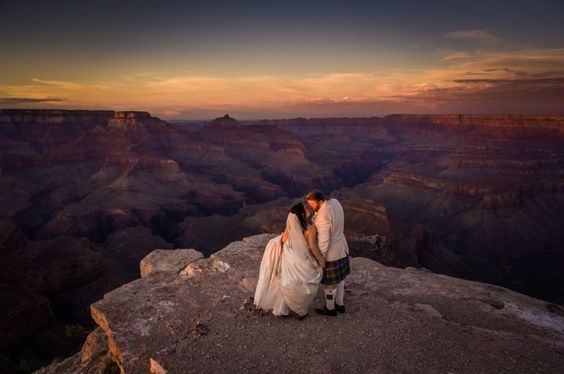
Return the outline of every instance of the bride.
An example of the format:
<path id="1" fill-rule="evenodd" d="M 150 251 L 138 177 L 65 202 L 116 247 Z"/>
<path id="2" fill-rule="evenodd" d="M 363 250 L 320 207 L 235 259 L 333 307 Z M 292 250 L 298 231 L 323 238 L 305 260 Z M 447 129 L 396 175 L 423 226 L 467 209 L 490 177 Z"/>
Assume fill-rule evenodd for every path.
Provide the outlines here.
<path id="1" fill-rule="evenodd" d="M 324 259 L 317 246 L 316 230 L 314 225 L 308 222 L 304 205 L 299 203 L 292 207 L 288 216 L 283 234 L 271 239 L 266 246 L 261 263 L 254 301 L 256 307 L 265 310 L 272 310 L 273 315 L 280 316 L 289 315 L 289 310 L 295 312 L 300 320 L 306 316 L 310 305 L 317 292 L 322 275 L 320 264 L 324 264 Z"/>

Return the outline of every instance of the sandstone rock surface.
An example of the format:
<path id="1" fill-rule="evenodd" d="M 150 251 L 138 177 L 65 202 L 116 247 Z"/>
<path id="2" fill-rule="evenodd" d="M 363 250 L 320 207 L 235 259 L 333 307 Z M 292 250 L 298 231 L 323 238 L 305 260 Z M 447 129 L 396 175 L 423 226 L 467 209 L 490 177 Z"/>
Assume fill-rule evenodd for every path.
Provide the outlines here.
<path id="1" fill-rule="evenodd" d="M 519 294 L 497 286 L 463 280 L 410 268 L 404 270 L 387 267 L 366 258 L 354 258 L 346 289 L 347 312 L 336 317 L 317 316 L 312 308 L 321 302 L 321 295 L 312 305 L 309 316 L 302 322 L 293 317 L 281 318 L 255 311 L 252 299 L 264 246 L 273 235 L 263 234 L 232 243 L 212 256 L 194 261 L 178 274 L 174 271 L 156 271 L 106 294 L 104 298 L 91 306 L 92 316 L 107 338 L 109 352 L 123 373 L 260 372 L 412 372 L 471 373 L 518 372 L 558 373 L 564 365 L 564 311 L 562 307 Z M 106 356 L 98 354 L 82 362 L 79 354 L 56 365 L 61 373 L 94 373 L 102 367 Z M 173 251 L 165 251 L 153 257 L 177 256 Z M 42 373 L 55 372 L 53 366 L 42 369 Z M 179 263 L 172 261 L 174 270 Z"/>
<path id="2" fill-rule="evenodd" d="M 202 258 L 203 254 L 193 249 L 177 249 L 173 250 L 165 249 L 158 249 L 151 252 L 141 260 L 140 265 L 141 277 L 143 278 L 160 271 L 165 272 L 169 272 L 177 274 L 189 264 Z"/>

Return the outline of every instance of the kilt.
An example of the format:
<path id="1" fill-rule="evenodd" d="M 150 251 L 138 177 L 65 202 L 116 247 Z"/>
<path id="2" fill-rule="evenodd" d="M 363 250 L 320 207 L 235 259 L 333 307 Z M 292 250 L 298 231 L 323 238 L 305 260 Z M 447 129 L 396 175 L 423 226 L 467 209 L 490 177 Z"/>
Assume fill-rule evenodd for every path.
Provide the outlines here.
<path id="1" fill-rule="evenodd" d="M 325 266 L 323 270 L 323 277 L 321 283 L 325 285 L 332 285 L 337 284 L 344 280 L 349 273 L 350 275 L 350 267 L 349 256 L 333 261 L 328 261 Z"/>

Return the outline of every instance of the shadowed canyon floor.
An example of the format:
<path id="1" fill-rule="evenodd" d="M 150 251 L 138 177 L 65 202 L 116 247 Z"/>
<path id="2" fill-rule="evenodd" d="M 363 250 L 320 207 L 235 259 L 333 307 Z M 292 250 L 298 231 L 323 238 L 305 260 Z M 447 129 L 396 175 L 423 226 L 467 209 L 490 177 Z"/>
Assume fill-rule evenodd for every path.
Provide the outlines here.
<path id="1" fill-rule="evenodd" d="M 564 116 L 522 115 L 394 115 L 381 118 L 351 118 L 301 119 L 241 122 L 227 116 L 210 121 L 168 123 L 143 112 L 32 110 L 0 110 L 0 310 L 7 318 L 0 320 L 0 349 L 15 352 L 23 348 L 27 360 L 49 363 L 53 357 L 72 355 L 93 324 L 88 306 L 109 291 L 139 276 L 138 262 L 153 249 L 197 248 L 207 256 L 244 236 L 281 232 L 288 207 L 314 186 L 342 200 L 346 217 L 346 233 L 353 256 L 362 256 L 396 267 L 424 267 L 438 273 L 496 284 L 561 304 L 564 286 L 564 159 Z M 8 358 L 0 353 L 0 368 Z M 18 360 L 17 354 L 9 353 L 8 360 Z"/>
<path id="2" fill-rule="evenodd" d="M 143 261 L 144 277 L 108 293 L 91 307 L 92 315 L 99 327 L 90 336 L 82 351 L 61 363 L 42 369 L 39 373 L 96 373 L 113 359 L 124 373 L 175 373 L 235 371 L 240 372 L 376 372 L 440 372 L 467 373 L 522 372 L 558 373 L 564 365 L 564 311 L 562 307 L 522 295 L 497 286 L 462 280 L 411 268 L 403 270 L 387 267 L 369 259 L 357 257 L 352 260 L 353 273 L 347 278 L 346 299 L 347 313 L 332 317 L 317 316 L 313 310 L 303 322 L 291 316 L 283 318 L 255 311 L 251 301 L 264 248 L 271 235 L 263 234 L 232 243 L 209 258 L 199 259 L 198 252 L 191 250 L 161 251 L 153 253 Z"/>

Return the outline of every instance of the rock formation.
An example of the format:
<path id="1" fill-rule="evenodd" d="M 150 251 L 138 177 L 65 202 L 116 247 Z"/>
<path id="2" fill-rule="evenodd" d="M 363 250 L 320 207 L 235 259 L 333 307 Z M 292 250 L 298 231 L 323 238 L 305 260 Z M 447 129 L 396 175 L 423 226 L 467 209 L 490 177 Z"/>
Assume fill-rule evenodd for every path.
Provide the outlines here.
<path id="1" fill-rule="evenodd" d="M 106 292 L 139 276 L 138 263 L 153 248 L 198 248 L 206 257 L 235 240 L 262 232 L 278 233 L 282 229 L 288 208 L 314 186 L 343 200 L 347 220 L 346 229 L 353 254 L 398 267 L 424 267 L 438 273 L 493 283 L 563 304 L 564 274 L 564 181 L 564 117 L 539 115 L 394 115 L 381 118 L 322 118 L 240 122 L 226 115 L 213 121 L 171 125 L 144 112 L 33 110 L 0 110 L 0 247 L 2 311 L 25 310 L 35 317 L 25 326 L 5 321 L 6 333 L 0 336 L 0 349 L 12 344 L 29 347 L 46 340 L 33 335 L 56 324 L 92 323 L 87 306 Z M 16 296 L 16 284 L 29 284 L 24 295 Z M 56 352 L 45 359 L 65 354 Z M 31 335 L 33 342 L 23 340 Z"/>
<path id="2" fill-rule="evenodd" d="M 115 362 L 123 373 L 185 373 L 230 371 L 285 372 L 335 372 L 345 370 L 356 372 L 454 372 L 462 373 L 523 372 L 558 373 L 564 365 L 564 311 L 562 307 L 525 296 L 497 286 L 462 280 L 411 268 L 403 270 L 384 266 L 374 261 L 359 257 L 352 259 L 352 274 L 347 278 L 346 295 L 347 312 L 336 317 L 317 316 L 313 310 L 303 322 L 293 317 L 282 318 L 255 311 L 252 301 L 262 254 L 266 243 L 273 235 L 263 234 L 232 243 L 208 258 L 198 259 L 197 251 L 189 250 L 152 252 L 144 262 L 160 269 L 108 293 L 91 307 L 92 315 L 99 327 L 91 333 L 81 352 L 64 361 L 42 369 L 37 373 L 96 373 Z"/>

